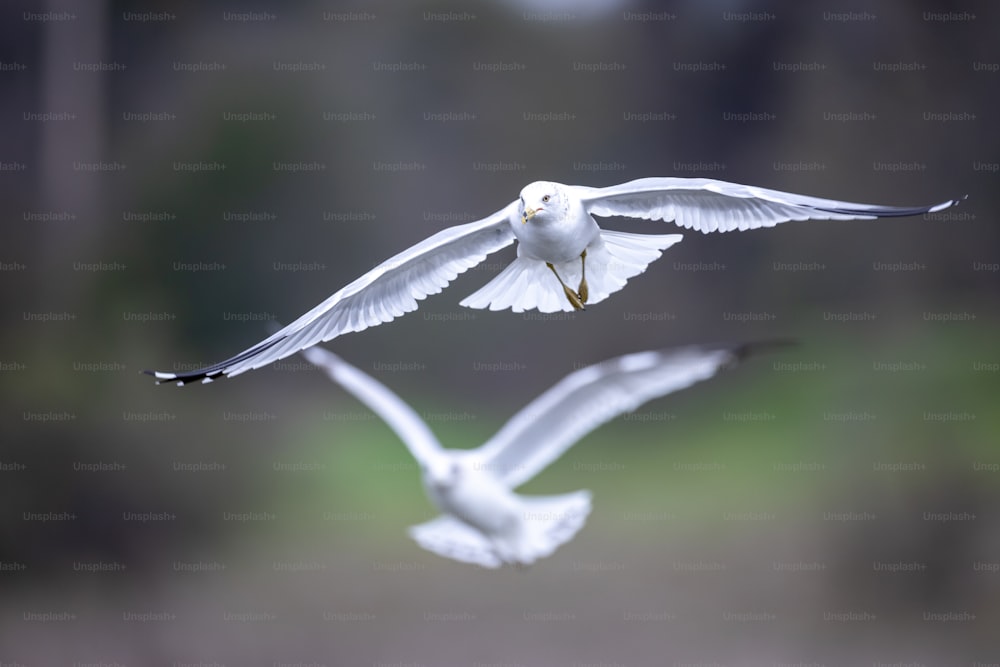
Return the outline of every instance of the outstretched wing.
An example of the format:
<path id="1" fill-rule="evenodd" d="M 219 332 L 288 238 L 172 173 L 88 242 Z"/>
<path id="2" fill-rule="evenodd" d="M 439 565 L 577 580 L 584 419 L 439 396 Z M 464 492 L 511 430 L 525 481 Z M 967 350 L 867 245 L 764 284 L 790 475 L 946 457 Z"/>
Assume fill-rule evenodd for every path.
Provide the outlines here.
<path id="1" fill-rule="evenodd" d="M 569 186 L 591 214 L 599 216 L 620 216 L 674 222 L 682 227 L 707 233 L 772 227 L 782 222 L 812 219 L 823 220 L 845 220 L 918 215 L 938 211 L 956 204 L 960 200 L 948 200 L 934 205 L 913 207 L 891 207 L 824 199 L 711 179 L 662 177 L 640 179 L 604 188 Z"/>
<path id="2" fill-rule="evenodd" d="M 145 371 L 160 380 L 175 381 L 180 385 L 199 380 L 208 382 L 221 375 L 229 377 L 258 368 L 320 342 L 330 340 L 344 333 L 355 332 L 390 321 L 418 307 L 418 301 L 441 290 L 461 273 L 483 261 L 487 255 L 511 244 L 514 240 L 509 221 L 517 212 L 517 203 L 513 202 L 503 209 L 482 220 L 445 229 L 387 260 L 334 294 L 310 311 L 264 340 L 229 359 L 195 371 L 180 373 Z"/>
<path id="3" fill-rule="evenodd" d="M 405 402 L 381 383 L 331 352 L 318 346 L 302 350 L 302 355 L 311 363 L 326 373 L 332 380 L 354 396 L 388 424 L 407 447 L 418 463 L 425 463 L 433 457 L 442 455 L 442 447 L 423 419 Z"/>
<path id="4" fill-rule="evenodd" d="M 635 353 L 616 358 L 573 372 L 522 409 L 476 452 L 484 468 L 491 471 L 511 488 L 515 488 L 533 477 L 589 432 L 617 416 L 635 409 L 650 400 L 685 388 L 715 375 L 718 370 L 744 357 L 758 346 L 743 345 L 739 346 L 690 346 L 666 350 Z"/>

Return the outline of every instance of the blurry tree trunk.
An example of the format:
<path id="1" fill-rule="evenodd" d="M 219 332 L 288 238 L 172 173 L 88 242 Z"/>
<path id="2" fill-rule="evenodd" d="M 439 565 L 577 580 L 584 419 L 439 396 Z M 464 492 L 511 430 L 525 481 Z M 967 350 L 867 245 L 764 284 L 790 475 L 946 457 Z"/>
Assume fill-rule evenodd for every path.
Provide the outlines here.
<path id="1" fill-rule="evenodd" d="M 43 301 L 65 305 L 78 300 L 93 281 L 72 274 L 73 261 L 101 259 L 94 256 L 105 226 L 110 220 L 103 197 L 107 179 L 116 175 L 74 169 L 74 162 L 95 162 L 107 159 L 106 91 L 108 78 L 116 74 L 73 69 L 75 63 L 95 63 L 106 61 L 109 13 L 108 0 L 96 0 L 77 6 L 49 0 L 47 10 L 54 12 L 69 12 L 77 16 L 73 21 L 50 21 L 43 24 L 42 67 L 39 111 L 75 114 L 74 120 L 42 122 L 40 130 L 39 195 L 38 210 L 73 213 L 76 219 L 43 223 L 45 232 L 39 236 L 44 245 L 38 256 L 39 262 L 49 279 L 41 281 Z"/>

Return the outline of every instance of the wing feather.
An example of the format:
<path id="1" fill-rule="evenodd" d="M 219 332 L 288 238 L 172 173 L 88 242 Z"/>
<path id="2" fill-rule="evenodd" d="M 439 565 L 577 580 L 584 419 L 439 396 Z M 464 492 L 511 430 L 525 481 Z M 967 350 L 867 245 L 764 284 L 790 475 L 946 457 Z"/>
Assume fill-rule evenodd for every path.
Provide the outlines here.
<path id="1" fill-rule="evenodd" d="M 604 188 L 569 186 L 582 201 L 589 213 L 599 216 L 619 216 L 674 222 L 682 227 L 708 233 L 771 227 L 786 221 L 867 219 L 918 215 L 938 211 L 958 203 L 955 199 L 928 206 L 906 207 L 891 207 L 819 198 L 710 179 L 664 177 L 640 179 Z"/>
<path id="2" fill-rule="evenodd" d="M 586 434 L 619 415 L 634 410 L 650 400 L 682 389 L 715 375 L 718 370 L 745 356 L 752 346 L 691 346 L 660 351 L 641 352 L 620 357 L 573 372 L 522 409 L 475 453 L 482 463 L 512 489 L 532 478 Z"/>
<path id="3" fill-rule="evenodd" d="M 322 347 L 314 346 L 301 351 L 302 355 L 311 363 L 327 374 L 329 378 L 353 395 L 386 423 L 404 443 L 418 463 L 428 463 L 432 458 L 443 456 L 443 450 L 439 442 L 425 422 L 413 409 L 394 393 L 377 380 Z"/>
<path id="4" fill-rule="evenodd" d="M 337 292 L 308 312 L 261 342 L 226 360 L 198 370 L 184 373 L 148 372 L 160 380 L 176 381 L 183 384 L 199 380 L 208 381 L 222 375 L 229 377 L 266 365 L 317 343 L 384 323 L 417 309 L 419 300 L 438 293 L 461 273 L 483 261 L 486 256 L 511 244 L 514 240 L 509 221 L 517 215 L 517 202 L 481 220 L 445 229 L 387 260 Z"/>

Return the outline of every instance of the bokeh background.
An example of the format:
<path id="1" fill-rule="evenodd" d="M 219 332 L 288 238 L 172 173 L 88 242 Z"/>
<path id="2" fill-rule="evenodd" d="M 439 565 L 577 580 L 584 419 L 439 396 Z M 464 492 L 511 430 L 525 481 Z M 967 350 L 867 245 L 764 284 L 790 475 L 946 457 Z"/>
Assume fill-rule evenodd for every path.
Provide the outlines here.
<path id="1" fill-rule="evenodd" d="M 1000 278 L 997 8 L 984 3 L 615 2 L 142 2 L 15 2 L 2 8 L 0 51 L 0 269 L 5 325 L 0 332 L 0 663 L 24 665 L 574 665 L 960 665 L 1000 663 L 1000 504 L 998 299 Z M 578 538 L 526 571 L 483 571 L 421 551 L 404 529 L 434 516 L 406 452 L 381 422 L 297 358 L 210 386 L 157 387 L 140 369 L 183 370 L 225 358 L 264 337 L 268 320 L 289 321 L 383 259 L 446 226 L 486 216 L 537 178 L 601 186 L 650 175 L 712 177 L 832 198 L 896 205 L 924 204 L 968 194 L 969 200 L 940 214 L 896 220 L 794 224 L 742 234 L 690 234 L 623 291 L 581 314 L 545 317 L 465 310 L 456 305 L 514 256 L 501 252 L 395 323 L 335 340 L 330 347 L 410 400 L 449 447 L 477 446 L 528 400 L 576 367 L 628 352 L 683 343 L 793 337 L 801 341 L 681 394 L 652 403 L 589 436 L 524 490 L 540 494 L 592 489 L 595 509 Z M 611 219 L 610 228 L 664 234 L 673 225 Z"/>

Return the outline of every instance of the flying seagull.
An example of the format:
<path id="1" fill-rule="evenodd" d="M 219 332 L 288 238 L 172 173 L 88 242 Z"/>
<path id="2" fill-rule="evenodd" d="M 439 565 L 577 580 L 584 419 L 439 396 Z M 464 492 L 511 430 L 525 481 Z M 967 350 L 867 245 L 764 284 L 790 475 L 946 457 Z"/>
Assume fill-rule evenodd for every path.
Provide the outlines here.
<path id="1" fill-rule="evenodd" d="M 584 490 L 553 496 L 524 496 L 513 491 L 542 471 L 581 438 L 604 423 L 651 400 L 688 387 L 713 375 L 772 342 L 754 345 L 691 346 L 629 354 L 572 372 L 517 413 L 486 444 L 471 450 L 444 449 L 420 416 L 406 403 L 378 381 L 320 346 L 308 348 L 301 354 L 383 419 L 403 442 L 418 463 L 426 494 L 443 515 L 410 528 L 408 533 L 421 547 L 448 558 L 492 568 L 506 564 L 527 565 L 547 556 L 578 533 L 591 509 L 591 492 Z"/>
<path id="2" fill-rule="evenodd" d="M 198 370 L 180 373 L 146 371 L 161 381 L 176 381 L 180 385 L 199 380 L 207 383 L 220 376 L 231 377 L 276 361 L 317 343 L 384 323 L 418 308 L 418 301 L 439 292 L 461 273 L 482 262 L 489 255 L 517 241 L 517 258 L 482 288 L 460 302 L 465 307 L 518 312 L 535 309 L 545 313 L 579 310 L 608 298 L 682 237 L 678 234 L 656 235 L 626 233 L 601 229 L 593 217 L 621 216 L 674 222 L 681 227 L 707 233 L 772 227 L 782 222 L 812 219 L 841 220 L 910 216 L 939 211 L 959 202 L 951 199 L 931 206 L 890 207 L 823 199 L 715 180 L 665 177 L 641 179 L 601 188 L 536 181 L 526 186 L 515 201 L 482 220 L 447 228 L 376 266 L 279 331 L 233 357 Z"/>

